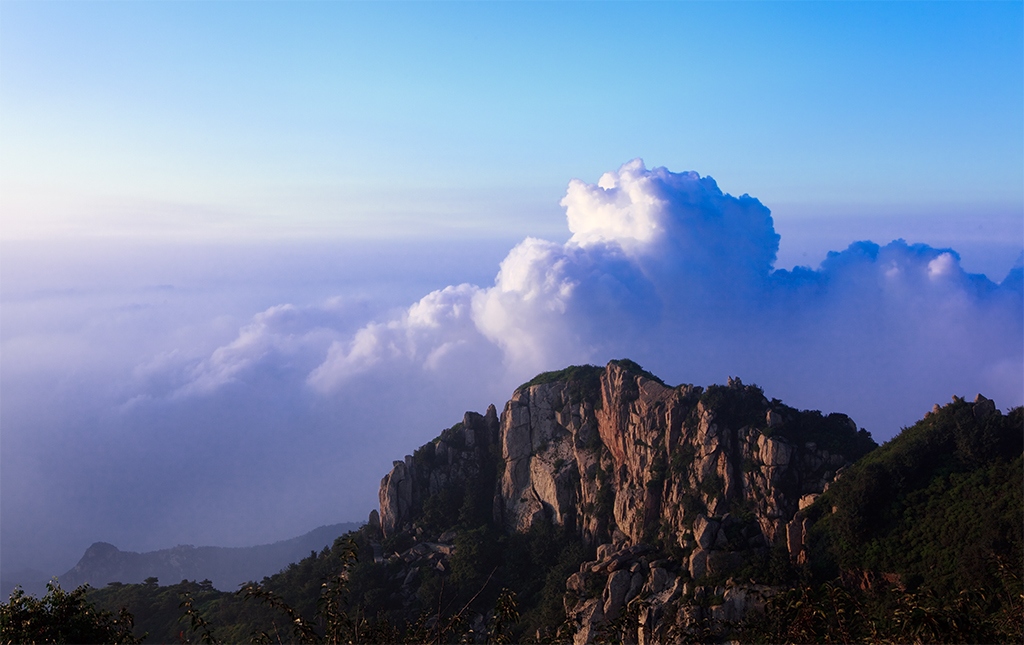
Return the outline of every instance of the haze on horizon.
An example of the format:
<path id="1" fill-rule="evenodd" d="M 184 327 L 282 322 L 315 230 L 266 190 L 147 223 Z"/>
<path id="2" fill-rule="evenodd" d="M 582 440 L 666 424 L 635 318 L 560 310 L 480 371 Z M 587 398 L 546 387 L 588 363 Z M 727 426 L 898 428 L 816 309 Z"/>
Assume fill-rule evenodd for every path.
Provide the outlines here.
<path id="1" fill-rule="evenodd" d="M 377 485 L 391 464 L 472 410 L 505 403 L 513 388 L 541 370 L 629 356 L 671 383 L 709 384 L 737 375 L 791 405 L 847 413 L 882 441 L 951 396 L 989 395 L 1003 409 L 1024 402 L 1024 299 L 1019 278 L 1024 246 L 1024 23 L 1020 4 L 710 4 L 4 3 L 0 12 L 0 568 L 63 573 L 96 540 L 138 552 L 179 544 L 237 546 L 291 538 L 322 524 L 363 519 L 376 502 Z"/>

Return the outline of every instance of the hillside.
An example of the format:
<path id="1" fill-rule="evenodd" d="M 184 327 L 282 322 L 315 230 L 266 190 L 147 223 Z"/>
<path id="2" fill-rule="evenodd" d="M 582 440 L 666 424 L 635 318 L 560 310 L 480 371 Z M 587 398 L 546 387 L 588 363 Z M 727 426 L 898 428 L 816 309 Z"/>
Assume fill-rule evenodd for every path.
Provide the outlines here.
<path id="1" fill-rule="evenodd" d="M 942 406 L 880 448 L 845 415 L 796 410 L 733 378 L 727 385 L 670 387 L 629 361 L 614 361 L 605 367 L 579 366 L 541 375 L 517 389 L 503 409 L 471 414 L 393 466 L 380 485 L 380 509 L 361 530 L 247 589 L 251 601 L 194 583 L 171 586 L 121 585 L 92 592 L 97 603 L 113 610 L 126 603 L 153 641 L 177 636 L 174 609 L 184 591 L 221 640 L 250 639 L 261 632 L 307 642 L 335 637 L 368 642 L 478 641 L 677 642 L 736 640 L 747 642 L 1021 640 L 1024 419 L 1020 408 L 1004 415 L 985 397 Z"/>

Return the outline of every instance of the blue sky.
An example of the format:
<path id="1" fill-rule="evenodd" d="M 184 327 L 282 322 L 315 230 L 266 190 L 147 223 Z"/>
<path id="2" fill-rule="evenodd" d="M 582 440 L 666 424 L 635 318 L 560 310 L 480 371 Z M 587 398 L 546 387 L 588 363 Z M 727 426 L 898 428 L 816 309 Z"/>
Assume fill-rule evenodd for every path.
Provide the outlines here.
<path id="1" fill-rule="evenodd" d="M 726 192 L 754 194 L 781 215 L 824 217 L 855 207 L 860 215 L 971 210 L 974 217 L 1019 215 L 1024 201 L 1022 3 L 37 3 L 5 2 L 0 12 L 0 100 L 5 237 L 71 234 L 170 234 L 202 238 L 316 234 L 373 236 L 556 233 L 562 228 L 557 203 L 569 177 L 592 177 L 635 156 L 677 170 L 692 169 L 716 177 Z"/>
<path id="2" fill-rule="evenodd" d="M 735 375 L 796 407 L 845 412 L 883 441 L 952 395 L 987 394 L 1003 409 L 1024 402 L 1024 309 L 1019 270 L 1024 239 L 1024 3 L 494 3 L 2 2 L 0 22 L 0 569 L 59 576 L 96 540 L 138 551 L 183 544 L 239 546 L 290 538 L 323 524 L 365 519 L 389 465 L 474 410 L 501 404 L 537 371 L 630 356 L 670 383 L 718 384 Z"/>

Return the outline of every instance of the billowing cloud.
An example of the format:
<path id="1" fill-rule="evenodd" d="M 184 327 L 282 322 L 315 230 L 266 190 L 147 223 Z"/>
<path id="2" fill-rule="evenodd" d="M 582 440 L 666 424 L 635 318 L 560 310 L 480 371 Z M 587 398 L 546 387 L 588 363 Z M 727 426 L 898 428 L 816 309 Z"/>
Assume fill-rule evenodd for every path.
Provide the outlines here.
<path id="1" fill-rule="evenodd" d="M 881 436 L 888 436 L 926 409 L 929 401 L 981 389 L 1010 405 L 1020 402 L 1022 385 L 1019 367 L 1022 362 L 1022 302 L 1018 267 L 1001 285 L 961 269 L 957 252 L 897 240 L 884 246 L 857 241 L 841 252 L 831 252 L 819 268 L 773 269 L 779 242 L 769 209 L 752 197 L 724 194 L 710 177 L 647 168 L 636 159 L 590 184 L 573 179 L 563 200 L 571 237 L 563 244 L 528 237 L 508 253 L 490 287 L 463 284 L 434 291 L 392 318 L 367 324 L 353 334 L 343 337 L 303 320 L 291 306 L 273 308 L 255 317 L 236 339 L 193 368 L 179 394 L 210 391 L 274 356 L 323 357 L 304 377 L 308 386 L 325 395 L 365 374 L 410 374 L 430 381 L 469 371 L 505 388 L 543 370 L 583 361 L 601 362 L 617 356 L 631 356 L 672 379 L 701 383 L 738 374 L 803 404 L 842 409 L 857 416 Z"/>
<path id="2" fill-rule="evenodd" d="M 479 342 L 479 335 L 474 328 L 472 316 L 472 301 L 479 288 L 463 283 L 432 292 L 411 306 L 395 319 L 381 323 L 371 323 L 356 332 L 352 338 L 344 341 L 334 340 L 328 349 L 326 360 L 309 374 L 307 381 L 316 390 L 327 393 L 362 373 L 372 369 L 385 369 L 396 362 L 416 364 L 429 371 L 437 370 L 441 364 Z"/>
<path id="3" fill-rule="evenodd" d="M 764 292 L 779 243 L 768 210 L 754 198 L 724 195 L 712 179 L 692 172 L 677 174 L 662 168 L 647 170 L 639 159 L 601 177 L 597 186 L 573 180 L 563 201 L 572 235 L 564 245 L 529 237 L 512 249 L 502 263 L 491 287 L 461 285 L 431 293 L 394 320 L 369 324 L 349 340 L 334 342 L 324 363 L 310 375 L 309 384 L 324 391 L 357 373 L 398 360 L 415 362 L 429 369 L 454 347 L 479 348 L 485 341 L 502 350 L 502 370 L 491 373 L 527 377 L 534 372 L 571 362 L 601 359 L 611 351 L 634 354 L 673 325 L 676 316 L 687 313 L 686 303 L 735 308 Z"/>
<path id="4" fill-rule="evenodd" d="M 710 177 L 647 168 L 638 159 L 602 176 L 596 185 L 573 179 L 563 200 L 571 236 L 564 245 L 529 237 L 508 252 L 491 286 L 460 285 L 433 292 L 392 319 L 368 324 L 349 338 L 333 341 L 323 362 L 309 373 L 308 384 L 324 394 L 344 387 L 347 380 L 370 371 L 393 372 L 398 365 L 430 373 L 447 363 L 475 364 L 491 380 L 511 385 L 539 371 L 582 361 L 602 362 L 617 356 L 632 356 L 670 379 L 701 383 L 739 375 L 806 406 L 845 409 L 884 438 L 921 414 L 933 402 L 982 389 L 1007 405 L 1021 403 L 1022 309 L 1019 268 L 1000 284 L 961 269 L 957 252 L 897 240 L 884 246 L 857 241 L 841 252 L 832 252 L 818 268 L 773 269 L 779 242 L 769 210 L 753 197 L 725 195 Z M 500 364 L 479 359 L 500 355 Z"/>

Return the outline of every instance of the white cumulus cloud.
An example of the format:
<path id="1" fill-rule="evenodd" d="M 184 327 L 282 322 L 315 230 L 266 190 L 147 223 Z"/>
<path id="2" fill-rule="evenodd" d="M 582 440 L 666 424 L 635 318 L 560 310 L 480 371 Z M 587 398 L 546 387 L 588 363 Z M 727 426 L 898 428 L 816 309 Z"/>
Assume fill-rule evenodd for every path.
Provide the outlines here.
<path id="1" fill-rule="evenodd" d="M 470 373 L 474 391 L 505 397 L 509 388 L 542 370 L 629 356 L 672 381 L 707 383 L 735 375 L 758 382 L 772 394 L 803 405 L 847 411 L 885 437 L 951 394 L 983 389 L 1006 405 L 1021 403 L 1022 376 L 1004 366 L 1022 364 L 1022 296 L 1014 273 L 1002 285 L 963 271 L 956 251 L 896 240 L 883 246 L 862 240 L 828 256 L 819 268 L 773 269 L 780 239 L 768 208 L 752 197 L 723 194 L 713 179 L 691 172 L 675 173 L 663 168 L 647 169 L 639 158 L 603 175 L 596 184 L 572 180 L 562 201 L 571 235 L 565 244 L 528 237 L 509 251 L 490 286 L 462 284 L 433 291 L 394 316 L 374 321 L 347 335 L 312 325 L 289 306 L 264 311 L 230 343 L 193 368 L 180 393 L 208 392 L 274 360 L 305 353 L 308 362 L 319 356 L 304 375 L 306 385 L 325 396 L 345 388 L 357 378 L 396 379 L 411 388 L 452 379 L 449 389 L 463 388 Z"/>

